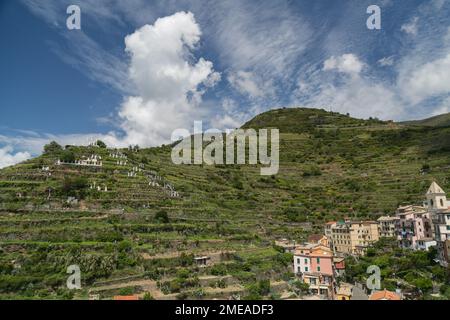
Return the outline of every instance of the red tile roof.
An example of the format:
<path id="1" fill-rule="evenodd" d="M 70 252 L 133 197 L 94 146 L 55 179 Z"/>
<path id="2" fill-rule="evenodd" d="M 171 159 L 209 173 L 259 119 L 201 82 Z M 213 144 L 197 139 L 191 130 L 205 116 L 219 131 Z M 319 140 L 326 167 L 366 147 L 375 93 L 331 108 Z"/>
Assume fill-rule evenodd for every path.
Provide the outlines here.
<path id="1" fill-rule="evenodd" d="M 401 300 L 400 296 L 393 292 L 389 291 L 387 291 L 386 289 L 382 291 L 377 291 L 372 294 L 369 298 L 369 300 Z"/>
<path id="2" fill-rule="evenodd" d="M 139 297 L 136 295 L 131 295 L 127 296 L 114 296 L 113 300 L 139 300 Z"/>

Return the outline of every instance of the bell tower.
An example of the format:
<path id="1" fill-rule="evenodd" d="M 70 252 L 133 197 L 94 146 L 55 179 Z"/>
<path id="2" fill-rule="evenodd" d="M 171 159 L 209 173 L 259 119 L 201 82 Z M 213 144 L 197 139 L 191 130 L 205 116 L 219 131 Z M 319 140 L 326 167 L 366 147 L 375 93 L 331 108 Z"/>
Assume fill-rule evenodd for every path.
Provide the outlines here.
<path id="1" fill-rule="evenodd" d="M 431 210 L 439 210 L 446 209 L 448 208 L 446 195 L 442 188 L 435 182 L 433 181 L 426 194 L 428 208 Z"/>

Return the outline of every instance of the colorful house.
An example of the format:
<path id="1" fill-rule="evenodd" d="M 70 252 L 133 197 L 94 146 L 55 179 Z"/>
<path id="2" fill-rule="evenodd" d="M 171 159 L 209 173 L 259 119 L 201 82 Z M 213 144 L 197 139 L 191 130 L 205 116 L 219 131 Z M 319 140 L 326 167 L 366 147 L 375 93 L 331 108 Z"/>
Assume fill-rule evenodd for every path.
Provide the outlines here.
<path id="1" fill-rule="evenodd" d="M 334 279 L 333 256 L 333 252 L 328 247 L 318 244 L 307 244 L 298 247 L 294 254 L 294 272 L 301 278 L 303 282 L 309 285 L 310 291 L 312 294 L 319 295 L 329 298 L 333 298 L 334 294 Z"/>

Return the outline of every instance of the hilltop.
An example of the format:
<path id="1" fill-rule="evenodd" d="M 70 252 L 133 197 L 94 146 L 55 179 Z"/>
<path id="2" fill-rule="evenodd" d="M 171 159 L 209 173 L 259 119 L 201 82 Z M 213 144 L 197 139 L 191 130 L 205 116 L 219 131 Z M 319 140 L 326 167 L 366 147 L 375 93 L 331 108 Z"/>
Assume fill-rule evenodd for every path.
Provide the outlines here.
<path id="1" fill-rule="evenodd" d="M 272 246 L 273 240 L 281 238 L 305 240 L 308 234 L 322 230 L 323 222 L 345 218 L 375 219 L 380 215 L 393 212 L 398 205 L 404 203 L 421 203 L 424 192 L 432 180 L 437 180 L 444 189 L 450 189 L 450 127 L 420 126 L 373 119 L 363 120 L 318 109 L 289 108 L 268 111 L 247 122 L 242 128 L 266 128 L 275 127 L 280 129 L 280 169 L 278 175 L 270 177 L 260 176 L 258 166 L 240 166 L 174 165 L 170 160 L 171 146 L 152 148 L 110 149 L 103 145 L 89 147 L 48 145 L 43 155 L 0 171 L 0 297 L 58 297 L 71 295 L 64 287 L 67 264 L 78 263 L 85 271 L 83 282 L 85 289 L 79 295 L 86 298 L 89 288 L 107 297 L 127 290 L 132 292 L 149 291 L 156 297 L 167 297 L 163 293 L 202 297 L 225 297 L 233 293 L 252 295 L 262 294 L 263 289 L 253 286 L 256 280 L 268 280 L 281 294 L 287 290 L 291 259 Z M 86 166 L 56 163 L 58 159 L 66 162 L 90 161 L 94 155 L 102 166 Z M 211 256 L 212 266 L 202 268 L 195 266 L 194 256 Z"/>
<path id="2" fill-rule="evenodd" d="M 446 113 L 446 114 L 439 115 L 428 118 L 423 120 L 419 120 L 403 122 L 402 124 L 413 126 L 419 126 L 440 127 L 446 127 L 450 126 L 450 113 Z"/>

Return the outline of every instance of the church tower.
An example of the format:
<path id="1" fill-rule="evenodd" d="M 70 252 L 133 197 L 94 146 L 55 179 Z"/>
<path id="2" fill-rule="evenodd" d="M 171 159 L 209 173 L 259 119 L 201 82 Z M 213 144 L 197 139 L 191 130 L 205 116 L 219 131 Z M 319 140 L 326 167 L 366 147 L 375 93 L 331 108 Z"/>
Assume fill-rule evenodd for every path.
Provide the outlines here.
<path id="1" fill-rule="evenodd" d="M 446 195 L 444 191 L 437 183 L 433 181 L 427 192 L 426 196 L 427 200 L 428 208 L 431 210 L 439 210 L 446 209 L 448 208 Z"/>

